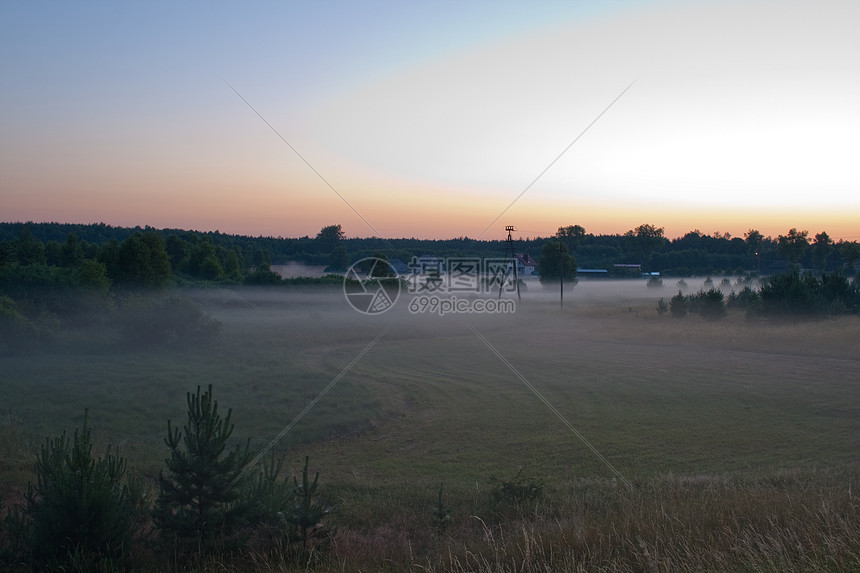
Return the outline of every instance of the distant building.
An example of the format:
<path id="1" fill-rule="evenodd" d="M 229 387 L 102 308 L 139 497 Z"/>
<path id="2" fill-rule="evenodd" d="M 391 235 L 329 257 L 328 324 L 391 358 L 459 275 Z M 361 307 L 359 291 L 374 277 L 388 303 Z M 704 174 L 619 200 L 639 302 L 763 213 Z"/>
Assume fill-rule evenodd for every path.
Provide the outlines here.
<path id="1" fill-rule="evenodd" d="M 618 278 L 633 278 L 641 276 L 641 264 L 622 263 L 622 264 L 613 264 L 613 274 Z"/>
<path id="2" fill-rule="evenodd" d="M 608 270 L 604 269 L 591 269 L 577 268 L 577 279 L 602 279 L 609 278 L 609 274 Z"/>
<path id="3" fill-rule="evenodd" d="M 519 277 L 536 275 L 537 267 L 537 262 L 528 254 L 516 254 L 517 274 Z"/>

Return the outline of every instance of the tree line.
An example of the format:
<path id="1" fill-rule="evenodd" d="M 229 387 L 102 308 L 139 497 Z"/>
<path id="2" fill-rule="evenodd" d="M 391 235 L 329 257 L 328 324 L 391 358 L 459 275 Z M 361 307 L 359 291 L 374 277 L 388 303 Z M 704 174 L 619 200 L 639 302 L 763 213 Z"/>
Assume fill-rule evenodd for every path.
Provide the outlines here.
<path id="1" fill-rule="evenodd" d="M 505 241 L 472 239 L 467 237 L 439 240 L 408 238 L 391 239 L 346 237 L 340 225 L 324 226 L 315 237 L 254 237 L 188 230 L 114 227 L 105 224 L 83 225 L 52 223 L 0 223 L 0 267 L 32 265 L 57 268 L 79 268 L 85 260 L 100 263 L 103 269 L 90 264 L 83 272 L 89 279 L 98 281 L 100 272 L 113 285 L 132 284 L 155 287 L 192 281 L 265 282 L 274 278 L 267 273 L 253 274 L 272 265 L 293 261 L 328 267 L 332 271 L 343 271 L 351 262 L 383 252 L 389 260 L 399 259 L 405 262 L 428 253 L 441 258 L 464 257 L 500 257 L 505 251 Z M 819 272 L 838 271 L 852 272 L 860 257 L 860 245 L 855 241 L 833 241 L 825 231 L 814 234 L 794 228 L 774 238 L 750 228 L 741 238 L 718 232 L 707 234 L 696 229 L 674 239 L 666 238 L 662 227 L 644 224 L 620 234 L 592 234 L 579 225 L 562 226 L 552 237 L 527 237 L 516 240 L 516 251 L 530 254 L 539 261 L 549 252 L 558 253 L 559 243 L 567 249 L 576 267 L 608 270 L 612 274 L 624 274 L 616 265 L 641 265 L 642 271 L 657 271 L 673 277 L 754 272 L 765 274 L 795 266 Z"/>

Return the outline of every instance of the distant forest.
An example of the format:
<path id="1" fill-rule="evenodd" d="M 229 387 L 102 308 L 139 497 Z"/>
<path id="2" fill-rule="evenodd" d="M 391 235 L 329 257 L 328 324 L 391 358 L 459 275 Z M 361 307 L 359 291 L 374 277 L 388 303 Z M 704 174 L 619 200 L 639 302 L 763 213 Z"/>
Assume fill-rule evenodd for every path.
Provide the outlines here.
<path id="1" fill-rule="evenodd" d="M 7 287 L 23 274 L 26 282 L 63 282 L 61 269 L 76 269 L 77 280 L 116 285 L 132 284 L 156 287 L 198 281 L 263 283 L 273 279 L 268 266 L 292 261 L 328 267 L 332 272 L 342 270 L 355 260 L 380 254 L 407 262 L 414 257 L 430 254 L 440 258 L 459 257 L 501 257 L 505 252 L 505 241 L 463 238 L 438 240 L 407 238 L 394 239 L 345 237 L 339 224 L 325 227 L 314 237 L 281 238 L 169 229 L 114 227 L 106 224 L 0 223 L 0 276 Z M 537 261 L 548 241 L 559 241 L 567 247 L 579 268 L 606 269 L 610 276 L 623 276 L 631 271 L 614 265 L 641 265 L 641 270 L 679 277 L 747 273 L 769 274 L 791 267 L 820 273 L 837 271 L 852 275 L 860 254 L 858 242 L 834 241 L 823 231 L 815 235 L 793 229 L 773 239 L 751 229 L 741 238 L 715 232 L 710 235 L 694 230 L 677 239 L 666 239 L 661 228 L 645 223 L 620 235 L 593 235 L 577 224 L 560 228 L 555 236 L 516 239 L 515 251 L 529 254 Z"/>

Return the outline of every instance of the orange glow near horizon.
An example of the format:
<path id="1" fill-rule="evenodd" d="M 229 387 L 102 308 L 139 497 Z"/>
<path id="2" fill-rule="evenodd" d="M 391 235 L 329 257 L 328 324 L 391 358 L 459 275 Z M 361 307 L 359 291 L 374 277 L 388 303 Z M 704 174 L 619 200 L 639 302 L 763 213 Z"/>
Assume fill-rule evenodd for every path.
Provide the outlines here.
<path id="1" fill-rule="evenodd" d="M 794 228 L 860 241 L 860 166 L 855 157 L 860 141 L 858 1 L 825 0 L 682 3 L 647 0 L 619 3 L 552 3 L 535 8 L 487 3 L 467 9 L 433 3 L 384 3 L 373 14 L 347 3 L 271 4 L 252 12 L 227 4 L 200 14 L 198 8 L 177 4 L 157 10 L 132 4 L 115 13 L 98 4 L 40 8 L 38 3 L 9 6 L 3 45 L 14 55 L 5 65 L 0 136 L 0 219 L 176 228 L 273 237 L 314 236 L 324 225 L 341 224 L 348 237 L 504 239 L 506 225 L 515 225 L 521 237 L 551 237 L 560 226 L 577 224 L 594 234 L 618 235 L 645 223 L 663 228 L 668 239 L 696 230 L 740 237 L 751 228 L 773 238 Z M 340 13 L 343 25 L 332 38 L 321 25 Z M 218 41 L 227 29 L 235 42 Z"/>
<path id="2" fill-rule="evenodd" d="M 537 192 L 525 194 L 494 222 L 515 197 L 516 193 L 441 189 L 430 186 L 408 186 L 401 180 L 347 188 L 339 192 L 360 215 L 320 182 L 304 179 L 302 187 L 266 184 L 258 181 L 236 194 L 233 182 L 208 184 L 186 182 L 175 189 L 164 188 L 157 194 L 140 193 L 123 195 L 122 201 L 110 200 L 110 193 L 91 186 L 86 194 L 69 192 L 54 194 L 52 202 L 32 201 L 39 192 L 8 197 L 4 209 L 9 221 L 80 223 L 104 223 L 116 226 L 145 226 L 212 231 L 252 236 L 298 237 L 315 235 L 324 225 L 341 224 L 348 237 L 443 239 L 462 237 L 496 240 L 505 238 L 504 226 L 514 224 L 519 237 L 551 237 L 559 226 L 579 224 L 592 234 L 621 234 L 645 222 L 663 228 L 666 237 L 672 239 L 697 229 L 708 236 L 718 232 L 741 238 L 750 228 L 775 238 L 793 228 L 809 231 L 810 238 L 824 230 L 834 240 L 860 240 L 857 218 L 849 209 L 836 215 L 831 211 L 807 209 L 799 212 L 790 209 L 718 207 L 708 208 L 668 208 L 664 205 L 592 199 L 556 201 Z"/>

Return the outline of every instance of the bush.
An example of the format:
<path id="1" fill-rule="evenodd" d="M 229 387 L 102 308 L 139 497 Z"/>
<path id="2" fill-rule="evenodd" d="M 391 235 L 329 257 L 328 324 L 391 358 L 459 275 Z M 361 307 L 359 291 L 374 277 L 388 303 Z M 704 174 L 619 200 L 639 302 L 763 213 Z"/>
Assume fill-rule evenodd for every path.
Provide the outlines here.
<path id="1" fill-rule="evenodd" d="M 498 509 L 504 505 L 513 505 L 517 506 L 524 502 L 528 502 L 535 501 L 541 498 L 543 494 L 543 484 L 537 480 L 530 478 L 524 477 L 521 470 L 512 478 L 508 480 L 500 480 L 496 478 L 491 478 L 490 481 L 493 486 L 490 491 L 490 497 L 491 507 Z"/>
<path id="2" fill-rule="evenodd" d="M 220 330 L 220 323 L 206 315 L 198 305 L 187 299 L 171 296 L 164 298 L 132 298 L 127 300 L 121 315 L 121 333 L 124 340 L 134 345 L 146 346 L 188 344 L 202 344 L 211 342 L 216 338 Z"/>
<path id="3" fill-rule="evenodd" d="M 749 313 L 754 313 L 758 308 L 760 300 L 759 293 L 748 286 L 745 286 L 738 294 L 732 291 L 725 301 L 728 308 L 739 309 L 747 311 Z"/>
<path id="4" fill-rule="evenodd" d="M 657 302 L 656 309 L 659 315 L 665 314 L 669 309 L 669 305 L 662 296 Z"/>
<path id="5" fill-rule="evenodd" d="M 306 455 L 301 482 L 296 478 L 278 481 L 283 459 L 277 462 L 273 459 L 247 481 L 244 492 L 250 508 L 248 517 L 258 534 L 264 534 L 266 544 L 263 549 L 285 559 L 306 564 L 328 547 L 335 531 L 326 519 L 333 509 L 318 495 L 319 472 L 310 480 L 309 475 L 309 459 Z"/>
<path id="6" fill-rule="evenodd" d="M 273 285 L 282 284 L 283 280 L 280 274 L 272 270 L 268 264 L 261 264 L 252 272 L 247 275 L 244 280 L 245 284 L 252 285 Z"/>
<path id="7" fill-rule="evenodd" d="M 688 313 L 688 303 L 687 299 L 679 289 L 679 293 L 671 298 L 669 303 L 669 307 L 671 314 L 674 318 L 683 318 Z"/>
<path id="8" fill-rule="evenodd" d="M 16 302 L 7 296 L 0 293 L 0 350 L 5 352 L 24 349 L 34 345 L 38 342 L 39 334 L 38 328 L 24 315 Z"/>
<path id="9" fill-rule="evenodd" d="M 691 298 L 692 303 L 691 306 L 699 315 L 708 320 L 717 320 L 724 317 L 727 313 L 723 293 L 714 287 L 707 291 L 701 291 Z"/>
<path id="10" fill-rule="evenodd" d="M 772 276 L 763 283 L 760 289 L 760 313 L 766 315 L 774 315 L 808 317 L 840 314 L 857 312 L 860 307 L 860 294 L 856 282 L 852 283 L 840 273 L 826 274 L 818 278 L 809 273 L 803 275 L 796 272 Z"/>
<path id="11" fill-rule="evenodd" d="M 663 288 L 663 283 L 662 278 L 657 276 L 651 276 L 646 282 L 646 286 L 649 288 Z"/>

